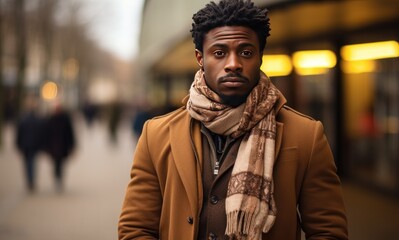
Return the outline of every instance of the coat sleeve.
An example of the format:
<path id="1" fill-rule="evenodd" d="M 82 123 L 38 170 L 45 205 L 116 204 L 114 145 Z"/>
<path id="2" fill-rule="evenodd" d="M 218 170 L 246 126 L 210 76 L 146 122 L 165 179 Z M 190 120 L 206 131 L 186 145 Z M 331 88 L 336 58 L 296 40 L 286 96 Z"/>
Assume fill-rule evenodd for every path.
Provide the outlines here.
<path id="1" fill-rule="evenodd" d="M 331 150 L 325 135 L 322 124 L 316 121 L 313 136 L 313 143 L 308 156 L 310 156 L 307 168 L 303 181 L 301 191 L 299 198 L 299 204 L 298 208 L 300 213 L 302 223 L 302 227 L 305 233 L 306 239 L 313 240 L 324 240 L 329 239 L 344 240 L 348 239 L 347 222 L 340 181 L 336 173 L 336 168 Z"/>
<path id="2" fill-rule="evenodd" d="M 131 172 L 131 179 L 128 185 L 118 225 L 118 234 L 120 240 L 137 239 L 159 239 L 159 228 L 160 214 L 162 202 L 162 198 L 160 190 L 159 183 L 153 162 L 151 158 L 148 143 L 148 121 L 143 128 L 143 132 L 138 142 L 133 161 Z"/>

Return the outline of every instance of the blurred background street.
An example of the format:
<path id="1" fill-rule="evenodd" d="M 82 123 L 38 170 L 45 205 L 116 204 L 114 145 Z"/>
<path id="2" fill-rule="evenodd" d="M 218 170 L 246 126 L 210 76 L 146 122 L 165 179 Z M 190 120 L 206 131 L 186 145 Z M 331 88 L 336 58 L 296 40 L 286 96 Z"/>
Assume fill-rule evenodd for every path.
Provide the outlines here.
<path id="1" fill-rule="evenodd" d="M 52 172 L 52 161 L 44 154 L 40 154 L 37 159 L 37 190 L 33 193 L 26 192 L 25 185 L 22 158 L 15 149 L 13 127 L 7 126 L 5 132 L 5 144 L 3 149 L 0 153 L 0 240 L 37 240 L 98 239 L 117 239 L 117 223 L 124 194 L 125 188 L 128 182 L 133 150 L 135 143 L 130 127 L 124 122 L 119 130 L 117 143 L 110 142 L 107 129 L 98 122 L 94 122 L 90 129 L 79 117 L 76 121 L 77 147 L 65 167 L 65 186 L 62 192 L 57 191 Z"/>
<path id="2" fill-rule="evenodd" d="M 0 0 L 0 240 L 57 240 L 70 239 L 101 240 L 117 238 L 117 223 L 137 138 L 146 119 L 170 111 L 180 105 L 182 98 L 187 94 L 198 67 L 194 55 L 194 47 L 190 31 L 192 14 L 207 4 L 209 0 L 150 0 Z M 343 181 L 344 196 L 347 207 L 351 240 L 397 240 L 399 235 L 399 10 L 399 0 L 253 0 L 259 7 L 268 9 L 272 31 L 262 57 L 262 69 L 287 98 L 289 106 L 322 122 L 336 161 L 339 175 Z"/>

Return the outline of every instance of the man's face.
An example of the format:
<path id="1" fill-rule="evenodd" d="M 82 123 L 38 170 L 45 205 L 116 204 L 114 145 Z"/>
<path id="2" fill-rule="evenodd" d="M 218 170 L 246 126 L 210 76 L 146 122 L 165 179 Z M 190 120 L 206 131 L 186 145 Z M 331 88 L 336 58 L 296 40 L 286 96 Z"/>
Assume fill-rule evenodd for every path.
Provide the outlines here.
<path id="1" fill-rule="evenodd" d="M 204 68 L 205 80 L 209 88 L 218 94 L 221 98 L 224 104 L 235 107 L 246 101 L 246 98 L 253 88 L 259 81 L 261 61 L 261 54 L 259 48 L 259 42 L 256 33 L 250 28 L 239 26 L 225 26 L 212 29 L 205 35 L 203 45 L 203 53 L 196 49 L 196 57 L 199 64 Z"/>

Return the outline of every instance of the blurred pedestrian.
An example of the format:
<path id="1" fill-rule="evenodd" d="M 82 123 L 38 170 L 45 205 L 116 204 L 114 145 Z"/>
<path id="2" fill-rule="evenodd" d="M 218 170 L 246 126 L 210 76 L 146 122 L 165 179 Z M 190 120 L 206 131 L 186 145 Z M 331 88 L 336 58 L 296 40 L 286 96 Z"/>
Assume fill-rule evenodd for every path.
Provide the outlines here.
<path id="1" fill-rule="evenodd" d="M 73 127 L 71 117 L 67 111 L 59 104 L 56 104 L 54 110 L 50 115 L 46 121 L 44 134 L 45 144 L 44 146 L 46 151 L 51 157 L 53 161 L 54 170 L 54 176 L 56 184 L 58 190 L 63 190 L 63 170 L 66 159 L 71 154 L 74 149 L 75 145 L 75 139 Z"/>
<path id="2" fill-rule="evenodd" d="M 23 156 L 25 173 L 26 183 L 28 190 L 32 193 L 35 189 L 35 163 L 37 154 L 41 150 L 43 142 L 43 119 L 38 115 L 37 110 L 37 102 L 35 98 L 30 97 L 26 99 L 25 109 L 17 123 L 16 134 L 16 146 Z"/>
<path id="3" fill-rule="evenodd" d="M 137 110 L 133 118 L 132 123 L 132 127 L 134 135 L 138 138 L 137 139 L 140 137 L 144 124 L 147 120 L 151 118 L 151 114 L 150 112 L 143 109 L 144 110 L 139 110 L 141 109 Z"/>
<path id="4" fill-rule="evenodd" d="M 122 106 L 118 101 L 114 101 L 116 102 L 111 103 L 109 110 L 109 119 L 108 124 L 109 136 L 112 143 L 116 143 L 117 141 L 117 132 L 119 124 L 121 120 L 122 114 Z"/>
<path id="5" fill-rule="evenodd" d="M 88 127 L 91 127 L 93 123 L 97 113 L 97 109 L 95 105 L 93 103 L 87 102 L 84 105 L 82 110 L 84 118 L 85 118 L 86 123 Z"/>

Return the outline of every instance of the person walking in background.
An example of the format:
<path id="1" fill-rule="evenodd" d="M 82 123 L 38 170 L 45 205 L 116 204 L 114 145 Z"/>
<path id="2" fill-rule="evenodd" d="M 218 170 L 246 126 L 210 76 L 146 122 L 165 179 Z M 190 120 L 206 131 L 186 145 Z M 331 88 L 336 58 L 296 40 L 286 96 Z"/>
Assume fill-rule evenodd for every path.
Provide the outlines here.
<path id="1" fill-rule="evenodd" d="M 27 97 L 25 105 L 25 110 L 18 121 L 16 131 L 16 146 L 23 156 L 25 173 L 27 187 L 30 192 L 34 192 L 36 187 L 35 182 L 35 174 L 36 156 L 43 146 L 43 119 L 38 115 L 37 110 L 37 100 L 32 97 Z"/>
<path id="2" fill-rule="evenodd" d="M 241 0 L 222 0 L 218 3 L 212 2 L 194 14 L 191 32 L 196 48 L 194 52 L 199 68 L 182 107 L 166 115 L 154 118 L 146 122 L 137 145 L 131 171 L 131 180 L 128 185 L 119 221 L 119 239 L 161 239 L 165 240 L 184 239 L 296 240 L 301 240 L 301 229 L 309 240 L 323 239 L 348 240 L 346 213 L 339 179 L 331 150 L 325 135 L 322 123 L 298 112 L 287 106 L 287 101 L 280 91 L 274 86 L 267 75 L 260 70 L 263 52 L 270 29 L 267 10 L 256 7 L 253 2 Z"/>
<path id="3" fill-rule="evenodd" d="M 115 101 L 111 103 L 109 107 L 109 116 L 108 125 L 109 137 L 112 143 L 116 144 L 117 142 L 117 133 L 118 129 L 122 116 L 122 104 L 117 101 Z"/>
<path id="4" fill-rule="evenodd" d="M 83 106 L 82 111 L 84 117 L 87 125 L 89 127 L 91 127 L 94 121 L 97 116 L 97 109 L 96 105 L 88 101 L 86 101 Z"/>
<path id="5" fill-rule="evenodd" d="M 132 126 L 133 132 L 137 139 L 140 137 L 144 124 L 147 120 L 151 118 L 152 115 L 151 115 L 150 111 L 149 111 L 145 109 L 138 109 L 135 114 L 132 120 Z"/>
<path id="6" fill-rule="evenodd" d="M 75 145 L 75 139 L 73 127 L 71 118 L 68 112 L 58 103 L 55 105 L 53 113 L 49 116 L 45 123 L 44 133 L 44 137 L 45 141 L 44 146 L 45 151 L 49 154 L 53 161 L 54 171 L 54 176 L 56 184 L 58 190 L 63 190 L 63 169 L 65 162 L 67 158 L 71 153 L 74 149 Z"/>

